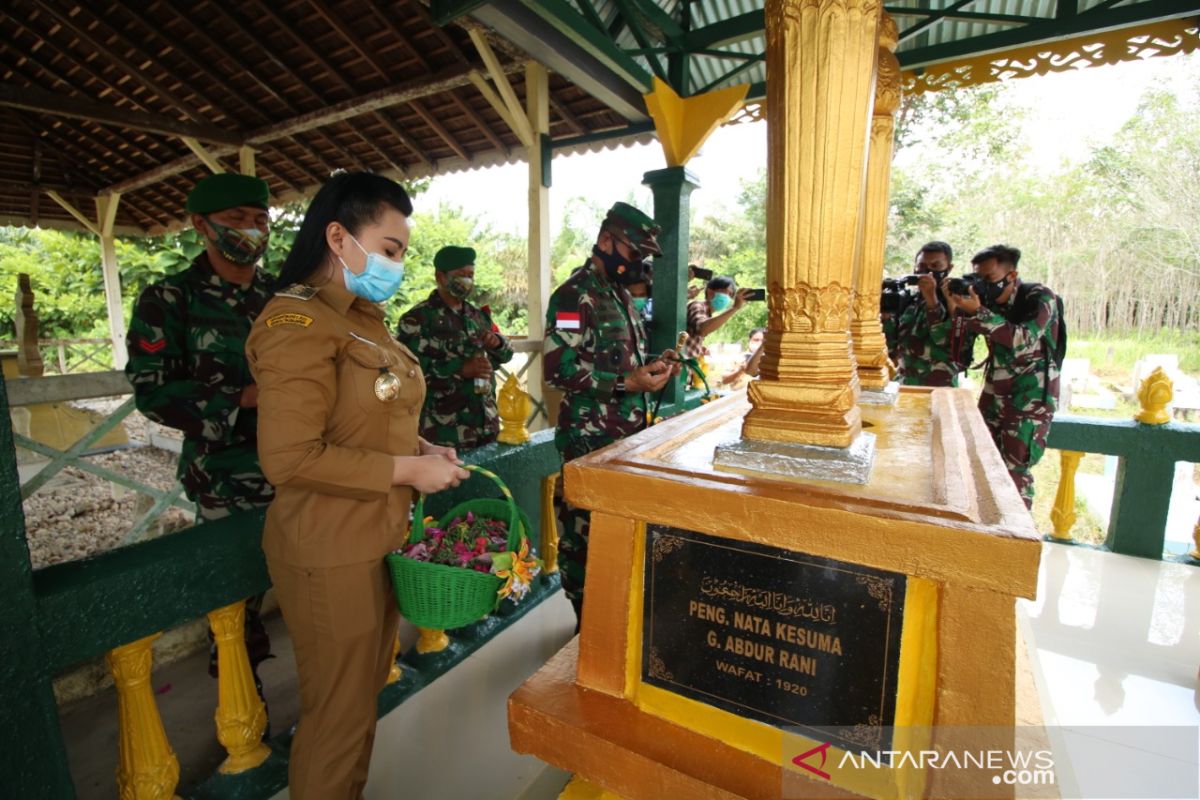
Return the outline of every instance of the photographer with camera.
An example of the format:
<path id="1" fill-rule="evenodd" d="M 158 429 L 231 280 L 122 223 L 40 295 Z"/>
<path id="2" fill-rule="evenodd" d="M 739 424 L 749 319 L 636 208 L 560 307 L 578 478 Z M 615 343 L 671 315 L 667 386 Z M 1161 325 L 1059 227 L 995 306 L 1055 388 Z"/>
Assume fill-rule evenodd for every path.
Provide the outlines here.
<path id="1" fill-rule="evenodd" d="M 733 278 L 726 276 L 718 276 L 708 281 L 704 299 L 697 299 L 687 304 L 686 319 L 686 329 L 689 336 L 686 345 L 686 356 L 690 358 L 701 358 L 707 354 L 707 349 L 704 344 L 705 337 L 717 331 L 737 313 L 754 294 L 754 289 L 737 289 Z"/>
<path id="2" fill-rule="evenodd" d="M 1046 438 L 1058 402 L 1060 370 L 1067 343 L 1061 298 L 1043 284 L 1021 283 L 1017 269 L 1021 254 L 1017 248 L 995 244 L 973 256 L 974 275 L 961 280 L 944 282 L 942 290 L 951 314 L 962 313 L 969 331 L 985 337 L 989 351 L 979 408 L 1005 464 L 1027 507 L 1032 507 L 1034 488 L 1031 471 L 1044 453 Z"/>
<path id="3" fill-rule="evenodd" d="M 884 297 L 881 308 L 897 305 L 895 342 L 898 377 L 902 384 L 932 387 L 957 387 L 959 374 L 969 367 L 975 337 L 966 333 L 962 320 L 954 321 L 938 293 L 938 288 L 953 269 L 951 245 L 941 241 L 931 241 L 924 245 L 916 255 L 915 275 L 891 283 L 904 283 L 903 287 L 891 286 L 885 281 Z M 887 303 L 889 289 L 899 293 L 899 303 Z M 919 299 L 915 298 L 907 288 L 915 284 L 919 293 Z M 937 327 L 948 320 L 952 323 L 945 328 Z"/>

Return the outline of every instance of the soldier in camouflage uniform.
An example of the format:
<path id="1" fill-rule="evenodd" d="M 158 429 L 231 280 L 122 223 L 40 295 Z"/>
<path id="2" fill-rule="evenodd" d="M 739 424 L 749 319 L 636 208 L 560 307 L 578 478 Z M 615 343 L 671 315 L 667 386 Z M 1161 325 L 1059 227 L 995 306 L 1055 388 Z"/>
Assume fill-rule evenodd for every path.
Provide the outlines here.
<path id="1" fill-rule="evenodd" d="M 646 393 L 659 391 L 679 370 L 677 354 L 667 350 L 660 359 L 648 358 L 646 329 L 626 287 L 643 280 L 643 259 L 662 254 L 655 237 L 660 231 L 651 218 L 628 204 L 618 203 L 606 214 L 590 259 L 553 292 L 548 305 L 544 357 L 546 382 L 564 392 L 554 441 L 565 463 L 646 428 L 649 403 Z M 558 509 L 563 532 L 559 544 L 559 562 L 564 590 L 576 610 L 577 620 L 581 617 L 587 554 L 590 513 L 563 502 Z"/>
<path id="2" fill-rule="evenodd" d="M 1055 356 L 1063 332 L 1060 301 L 1051 290 L 1038 284 L 1021 284 L 1017 270 L 1021 251 L 997 244 L 978 253 L 972 260 L 979 281 L 967 297 L 955 296 L 944 290 L 951 309 L 956 308 L 966 314 L 968 329 L 985 337 L 989 350 L 984 387 L 978 406 L 1005 464 L 1027 507 L 1032 507 L 1034 488 L 1031 471 L 1044 453 L 1047 436 L 1059 396 L 1059 364 Z"/>
<path id="3" fill-rule="evenodd" d="M 198 183 L 188 198 L 187 210 L 206 247 L 187 269 L 146 287 L 135 306 L 127 337 L 128 361 L 125 372 L 134 390 L 136 406 L 148 419 L 182 431 L 184 437 L 177 473 L 189 499 L 197 504 L 197 521 L 217 520 L 235 512 L 265 509 L 275 493 L 261 472 L 257 452 L 257 390 L 248 368 L 244 345 L 252 324 L 271 296 L 267 281 L 256 265 L 268 244 L 268 186 L 263 180 L 233 173 L 209 176 Z M 262 595 L 247 599 L 246 636 L 252 667 L 270 656 L 269 639 L 259 617 Z M 215 650 L 209 670 L 215 675 Z"/>
<path id="4" fill-rule="evenodd" d="M 495 442 L 500 429 L 494 370 L 512 359 L 514 351 L 492 322 L 489 309 L 477 307 L 466 301 L 474 287 L 475 251 L 470 248 L 450 246 L 439 250 L 434 259 L 437 287 L 426 300 L 409 309 L 400 320 L 396 337 L 418 356 L 426 381 L 427 391 L 422 414 L 420 435 L 428 442 L 464 450 Z"/>
<path id="5" fill-rule="evenodd" d="M 969 368 L 975 336 L 967 332 L 961 319 L 947 327 L 939 325 L 950 318 L 938 295 L 938 287 L 953 269 L 951 246 L 944 242 L 932 241 L 923 246 L 917 254 L 915 272 L 919 277 L 920 298 L 910 303 L 896 320 L 894 336 L 899 380 L 905 385 L 936 387 L 957 387 L 959 373 Z"/>

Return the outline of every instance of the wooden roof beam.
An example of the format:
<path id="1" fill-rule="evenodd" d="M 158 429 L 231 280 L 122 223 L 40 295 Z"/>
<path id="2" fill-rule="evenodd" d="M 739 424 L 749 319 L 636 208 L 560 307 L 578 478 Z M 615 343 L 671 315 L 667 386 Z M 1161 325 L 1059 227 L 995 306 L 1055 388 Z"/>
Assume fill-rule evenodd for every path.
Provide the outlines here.
<path id="1" fill-rule="evenodd" d="M 501 66 L 499 61 L 483 33 L 478 28 L 472 27 L 468 33 L 501 97 L 509 111 L 514 132 L 518 139 L 528 148 L 533 146 L 535 137 L 525 111 Z"/>
<path id="2" fill-rule="evenodd" d="M 290 137 L 345 119 L 430 96 L 470 83 L 467 69 L 455 69 L 434 78 L 410 81 L 307 113 L 286 121 L 257 130 L 245 132 L 244 145 L 258 146 Z M 187 155 L 107 188 L 126 194 L 175 174 L 194 168 L 201 163 L 195 155 Z M 226 157 L 237 151 L 230 145 L 219 145 L 207 149 L 217 157 Z M 519 64 L 504 66 L 506 74 L 521 69 Z"/>
<path id="3" fill-rule="evenodd" d="M 53 190 L 47 189 L 46 194 L 57 203 L 81 224 L 85 228 L 96 236 L 101 236 L 101 229 L 95 222 L 91 220 L 72 204 L 61 196 L 57 191 Z"/>
<path id="4" fill-rule="evenodd" d="M 167 135 L 186 136 L 201 141 L 228 144 L 240 144 L 241 138 L 238 132 L 225 130 L 216 126 L 192 124 L 153 114 L 121 109 L 80 96 L 71 96 L 46 91 L 32 86 L 20 87 L 9 84 L 0 84 L 0 106 L 11 107 L 56 116 L 62 116 L 86 120 L 97 123 Z"/>

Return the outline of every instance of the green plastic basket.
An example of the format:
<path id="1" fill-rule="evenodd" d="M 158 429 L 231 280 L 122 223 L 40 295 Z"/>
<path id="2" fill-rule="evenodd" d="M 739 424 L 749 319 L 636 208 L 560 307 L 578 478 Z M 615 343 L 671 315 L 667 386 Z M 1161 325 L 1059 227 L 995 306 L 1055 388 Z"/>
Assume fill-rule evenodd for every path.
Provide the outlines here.
<path id="1" fill-rule="evenodd" d="M 496 576 L 470 569 L 415 560 L 393 552 L 386 557 L 400 611 L 407 620 L 418 627 L 444 630 L 461 627 L 477 620 L 495 610 L 499 602 L 498 593 L 504 581 Z M 508 525 L 508 548 L 515 552 L 530 529 L 529 520 L 513 499 L 510 491 L 496 474 L 477 466 L 465 466 L 466 470 L 492 479 L 500 489 L 504 499 L 476 499 L 463 502 L 446 513 L 438 523 L 442 527 L 469 512 L 480 518 L 504 520 Z M 416 503 L 409 544 L 420 542 L 425 536 L 424 495 Z"/>

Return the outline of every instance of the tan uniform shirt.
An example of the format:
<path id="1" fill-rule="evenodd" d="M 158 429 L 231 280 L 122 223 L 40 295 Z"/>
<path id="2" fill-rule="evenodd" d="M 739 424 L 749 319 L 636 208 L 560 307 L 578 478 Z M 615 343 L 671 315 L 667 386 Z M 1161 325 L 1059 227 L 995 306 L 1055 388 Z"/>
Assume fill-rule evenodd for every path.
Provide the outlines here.
<path id="1" fill-rule="evenodd" d="M 401 546 L 407 530 L 413 489 L 407 486 L 391 486 L 394 456 L 419 456 L 418 426 L 426 388 L 417 358 L 388 333 L 381 308 L 348 292 L 341 284 L 327 284 L 318 288 L 295 285 L 274 296 L 257 319 L 246 344 L 250 367 L 259 388 L 258 450 L 264 474 L 276 488 L 275 500 L 268 509 L 262 547 L 269 558 L 297 567 L 329 567 L 372 561 Z M 399 379 L 398 397 L 389 401 L 377 396 L 381 376 L 389 373 Z"/>

